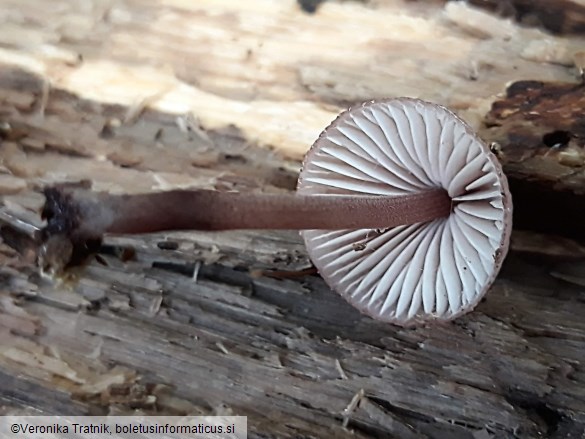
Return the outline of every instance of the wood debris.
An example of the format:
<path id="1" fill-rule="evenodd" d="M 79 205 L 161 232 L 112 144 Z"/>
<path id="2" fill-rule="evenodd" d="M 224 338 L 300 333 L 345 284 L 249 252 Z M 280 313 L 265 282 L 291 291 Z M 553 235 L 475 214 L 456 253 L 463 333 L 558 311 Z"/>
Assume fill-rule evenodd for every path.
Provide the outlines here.
<path id="1" fill-rule="evenodd" d="M 82 414 L 91 412 L 207 415 L 217 410 L 247 416 L 250 436 L 363 438 L 378 437 L 581 437 L 585 428 L 584 378 L 579 369 L 585 350 L 580 255 L 583 199 L 582 133 L 569 119 L 582 120 L 581 9 L 577 0 L 527 2 L 523 0 L 458 2 L 358 1 L 196 1 L 39 1 L 4 0 L 0 18 L 0 191 L 4 200 L 0 208 L 3 239 L 0 249 L 0 401 L 5 411 Z M 447 105 L 502 148 L 495 149 L 516 187 L 517 225 L 547 224 L 538 236 L 553 234 L 563 239 L 518 236 L 512 257 L 478 310 L 453 324 L 407 331 L 376 322 L 356 312 L 316 276 L 283 278 L 253 277 L 249 268 L 278 274 L 302 271 L 311 265 L 298 233 L 259 231 L 215 233 L 204 232 L 106 237 L 100 250 L 105 266 L 92 259 L 75 281 L 54 282 L 39 275 L 31 258 L 27 263 L 5 244 L 23 235 L 22 250 L 43 224 L 38 216 L 40 187 L 90 178 L 96 190 L 120 194 L 191 188 L 285 193 L 294 190 L 302 156 L 321 131 L 346 106 L 372 99 L 405 94 Z M 492 110 L 491 105 L 508 84 L 514 84 Z M 160 241 L 179 242 L 177 249 L 159 248 Z M 132 248 L 132 257 L 118 257 L 123 248 Z M 478 3 L 493 9 L 476 10 Z"/>

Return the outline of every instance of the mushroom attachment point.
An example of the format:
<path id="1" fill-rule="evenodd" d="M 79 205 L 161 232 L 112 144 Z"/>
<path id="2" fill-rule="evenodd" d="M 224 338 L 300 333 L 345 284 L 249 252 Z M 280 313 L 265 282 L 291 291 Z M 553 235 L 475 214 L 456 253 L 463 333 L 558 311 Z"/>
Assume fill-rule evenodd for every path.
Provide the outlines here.
<path id="1" fill-rule="evenodd" d="M 445 190 L 452 201 L 450 215 L 423 222 L 380 229 L 363 228 L 356 230 L 305 230 L 301 232 L 312 260 L 326 282 L 356 308 L 376 319 L 406 326 L 432 321 L 453 319 L 473 309 L 485 294 L 499 271 L 508 250 L 511 230 L 512 204 L 507 182 L 499 162 L 489 148 L 466 123 L 444 107 L 415 99 L 400 98 L 365 103 L 343 113 L 325 129 L 307 154 L 298 181 L 298 193 L 305 195 L 377 195 L 383 197 L 397 197 L 439 189 Z"/>

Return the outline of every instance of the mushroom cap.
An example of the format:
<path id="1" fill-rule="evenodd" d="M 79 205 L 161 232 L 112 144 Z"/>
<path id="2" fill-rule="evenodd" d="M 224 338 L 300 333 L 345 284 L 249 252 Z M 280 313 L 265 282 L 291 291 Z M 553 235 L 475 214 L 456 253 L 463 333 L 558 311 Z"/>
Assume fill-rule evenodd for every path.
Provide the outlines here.
<path id="1" fill-rule="evenodd" d="M 416 99 L 399 98 L 368 102 L 345 111 L 325 129 L 307 154 L 298 180 L 298 192 L 304 194 L 341 194 L 399 196 L 443 187 L 454 201 L 450 216 L 428 222 L 385 229 L 368 229 L 335 231 L 307 230 L 302 232 L 310 257 L 326 282 L 356 308 L 376 319 L 404 326 L 436 320 L 450 320 L 472 310 L 486 293 L 497 274 L 508 251 L 511 230 L 512 203 L 506 178 L 497 159 L 466 123 L 444 107 Z"/>

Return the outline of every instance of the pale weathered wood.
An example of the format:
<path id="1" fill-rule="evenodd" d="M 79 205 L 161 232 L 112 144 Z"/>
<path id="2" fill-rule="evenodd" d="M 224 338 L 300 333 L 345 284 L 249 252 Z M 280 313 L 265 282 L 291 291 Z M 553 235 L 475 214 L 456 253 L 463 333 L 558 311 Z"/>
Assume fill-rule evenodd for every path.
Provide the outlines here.
<path id="1" fill-rule="evenodd" d="M 107 237 L 101 256 L 107 267 L 96 261 L 62 284 L 42 277 L 34 266 L 3 244 L 0 248 L 0 395 L 4 412 L 25 410 L 40 413 L 230 413 L 248 416 L 251 437 L 550 438 L 581 437 L 585 432 L 585 295 L 582 245 L 559 240 L 550 252 L 531 235 L 514 235 L 515 247 L 495 285 L 475 312 L 446 325 L 404 330 L 363 317 L 327 287 L 317 275 L 270 278 L 269 271 L 299 271 L 311 266 L 298 234 L 293 232 L 168 233 L 150 236 Z M 351 102 L 384 95 L 413 94 L 450 105 L 478 126 L 494 97 L 510 81 L 522 78 L 577 81 L 571 58 L 581 45 L 580 36 L 557 38 L 457 5 L 424 7 L 418 2 L 377 2 L 379 10 L 360 2 L 327 2 L 314 14 L 305 14 L 294 1 L 204 2 L 160 1 L 6 2 L 1 33 L 0 104 L 2 224 L 22 218 L 40 227 L 36 210 L 43 201 L 34 187 L 64 180 L 91 179 L 97 189 L 115 192 L 151 191 L 175 187 L 203 187 L 231 190 L 289 191 L 294 189 L 299 161 L 304 150 L 341 107 Z"/>
<path id="2" fill-rule="evenodd" d="M 295 0 L 250 0 L 243 2 L 209 0 L 126 0 L 113 2 L 109 0 L 39 2 L 35 0 L 4 0 L 3 25 L 0 29 L 0 59 L 44 74 L 49 84 L 97 101 L 139 106 L 145 103 L 150 107 L 178 115 L 191 114 L 206 130 L 236 125 L 247 139 L 299 159 L 324 127 L 347 105 L 375 98 L 398 96 L 421 97 L 450 107 L 478 127 L 496 94 L 503 92 L 507 83 L 520 79 L 575 81 L 574 56 L 585 47 L 583 36 L 556 37 L 534 28 L 521 28 L 512 22 L 469 7 L 465 2 L 414 2 L 403 0 L 325 2 L 314 15 L 302 11 Z"/>

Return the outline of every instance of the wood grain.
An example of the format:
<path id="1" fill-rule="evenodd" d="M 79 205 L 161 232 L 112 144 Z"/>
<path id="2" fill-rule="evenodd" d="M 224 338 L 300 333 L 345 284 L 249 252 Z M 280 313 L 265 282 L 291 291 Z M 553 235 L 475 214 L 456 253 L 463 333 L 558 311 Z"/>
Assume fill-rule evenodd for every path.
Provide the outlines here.
<path id="1" fill-rule="evenodd" d="M 59 283 L 41 276 L 36 268 L 3 243 L 0 247 L 0 396 L 3 412 L 128 414 L 138 412 L 166 414 L 230 413 L 248 416 L 251 438 L 341 437 L 488 438 L 581 437 L 585 432 L 585 299 L 580 244 L 555 239 L 554 253 L 530 235 L 514 235 L 516 243 L 498 280 L 476 311 L 447 325 L 404 330 L 361 316 L 307 269 L 311 265 L 298 233 L 258 231 L 254 232 L 186 233 L 107 238 L 98 260 Z M 27 222 L 19 230 L 27 233 L 42 225 L 37 212 L 43 201 L 36 187 L 63 181 L 91 180 L 96 189 L 125 193 L 192 187 L 279 193 L 294 190 L 302 154 L 343 105 L 388 95 L 412 95 L 449 105 L 477 127 L 507 82 L 520 79 L 578 81 L 571 57 L 582 45 L 582 37 L 554 37 L 461 5 L 423 4 L 419 2 L 325 2 L 313 15 L 302 11 L 294 1 L 131 1 L 46 2 L 5 0 L 0 35 L 0 158 L 3 225 Z M 263 275 L 266 271 L 310 273 L 302 277 L 276 278 Z"/>

